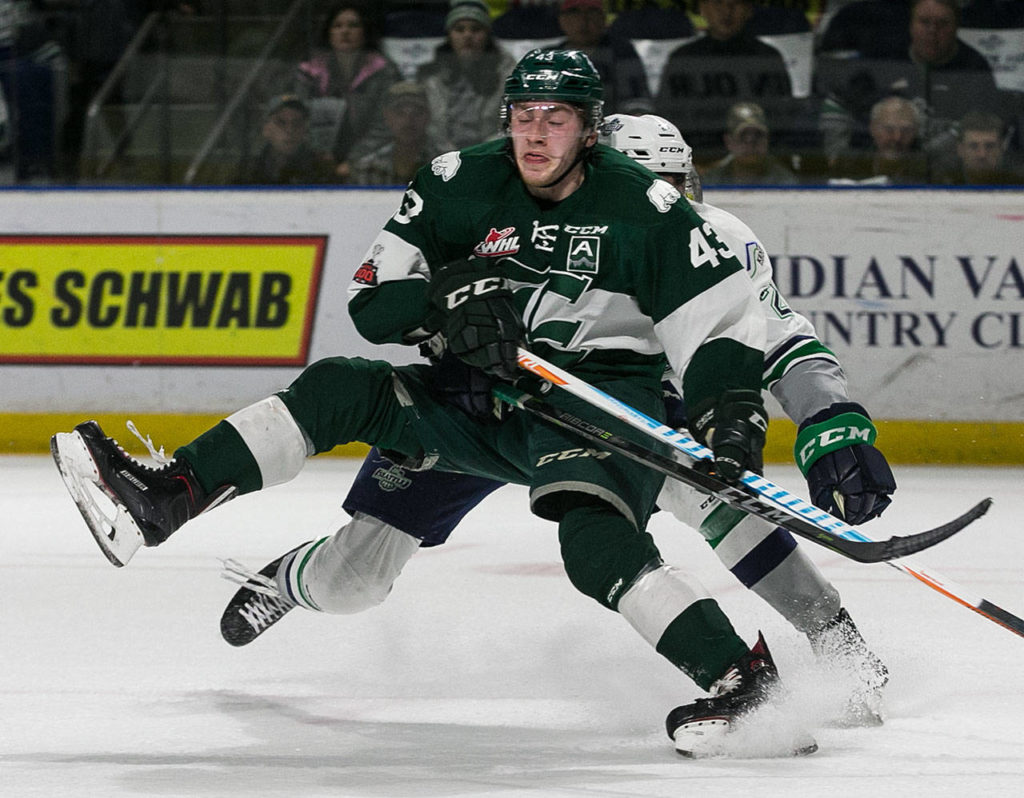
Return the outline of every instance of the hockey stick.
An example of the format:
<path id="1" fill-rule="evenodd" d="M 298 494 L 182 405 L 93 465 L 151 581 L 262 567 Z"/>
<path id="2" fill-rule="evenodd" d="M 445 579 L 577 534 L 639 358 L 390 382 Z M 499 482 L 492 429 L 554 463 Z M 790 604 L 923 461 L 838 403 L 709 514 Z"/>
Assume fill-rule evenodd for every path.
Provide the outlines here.
<path id="1" fill-rule="evenodd" d="M 668 444 L 697 460 L 711 458 L 711 452 L 688 435 L 661 424 L 607 394 L 519 347 L 518 362 L 521 367 L 546 381 L 559 386 L 615 417 L 626 422 L 658 440 Z M 948 598 L 1019 635 L 1024 637 L 1024 620 L 989 601 L 972 593 L 927 567 L 906 559 L 889 565 L 908 574 Z M 874 542 L 870 537 L 761 476 L 747 472 L 742 479 L 743 484 L 768 500 L 799 515 L 820 529 L 851 541 Z M 987 498 L 961 518 L 977 513 L 968 523 L 985 512 L 992 502 Z"/>
<path id="2" fill-rule="evenodd" d="M 715 477 L 602 428 L 595 424 L 545 402 L 530 394 L 506 385 L 497 385 L 493 390 L 495 395 L 503 401 L 528 411 L 596 443 L 599 447 L 623 455 L 676 479 L 704 493 L 710 494 L 730 505 L 812 541 L 846 557 L 862 563 L 884 562 L 923 550 L 952 536 L 986 511 L 988 506 L 983 502 L 963 516 L 939 527 L 909 536 L 898 536 L 882 541 L 864 541 L 850 540 L 816 526 L 778 507 L 765 503 L 756 496 L 741 488 L 729 485 Z"/>

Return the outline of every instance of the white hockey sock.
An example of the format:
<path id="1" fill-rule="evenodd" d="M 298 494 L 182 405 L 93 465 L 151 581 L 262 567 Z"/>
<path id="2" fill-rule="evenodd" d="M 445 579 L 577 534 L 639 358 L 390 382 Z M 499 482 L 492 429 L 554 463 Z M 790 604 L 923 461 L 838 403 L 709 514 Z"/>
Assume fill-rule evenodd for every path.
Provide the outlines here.
<path id="1" fill-rule="evenodd" d="M 395 580 L 408 560 L 419 549 L 420 541 L 372 516 L 356 513 L 351 520 L 334 535 L 304 544 L 283 560 L 277 576 L 279 587 L 300 606 L 333 614 L 354 614 L 382 603 L 389 593 Z"/>
<path id="2" fill-rule="evenodd" d="M 657 646 L 668 626 L 688 607 L 700 600 L 710 598 L 710 594 L 697 578 L 676 567 L 664 564 L 648 571 L 635 581 L 619 600 L 618 611 L 643 638 L 653 647 Z"/>
<path id="3" fill-rule="evenodd" d="M 281 399 L 274 395 L 235 412 L 226 419 L 237 431 L 259 466 L 263 488 L 287 482 L 298 475 L 312 450 L 307 438 Z"/>

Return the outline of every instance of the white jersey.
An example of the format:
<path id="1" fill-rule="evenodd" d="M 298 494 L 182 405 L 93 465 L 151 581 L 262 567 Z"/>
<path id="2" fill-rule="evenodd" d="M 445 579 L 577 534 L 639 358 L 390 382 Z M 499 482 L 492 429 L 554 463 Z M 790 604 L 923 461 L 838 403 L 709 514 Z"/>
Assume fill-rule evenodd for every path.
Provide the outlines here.
<path id="1" fill-rule="evenodd" d="M 836 357 L 818 338 L 813 326 L 807 318 L 791 309 L 774 284 L 772 264 L 764 246 L 748 225 L 732 214 L 713 205 L 691 201 L 691 205 L 700 217 L 711 224 L 722 241 L 745 267 L 757 293 L 767 326 L 763 388 L 770 390 L 790 417 L 798 423 L 836 402 L 849 401 L 845 376 Z"/>

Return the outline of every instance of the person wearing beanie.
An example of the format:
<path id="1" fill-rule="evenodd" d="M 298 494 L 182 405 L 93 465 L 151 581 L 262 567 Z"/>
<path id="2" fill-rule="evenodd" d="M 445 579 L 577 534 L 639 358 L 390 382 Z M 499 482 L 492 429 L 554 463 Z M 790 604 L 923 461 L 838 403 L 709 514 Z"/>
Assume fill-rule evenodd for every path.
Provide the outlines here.
<path id="1" fill-rule="evenodd" d="M 262 145 L 252 157 L 243 159 L 232 182 L 237 185 L 308 185 L 334 182 L 333 162 L 327 153 L 316 150 L 310 140 L 310 107 L 299 95 L 284 94 L 272 98 L 268 104 L 260 130 Z"/>
<path id="2" fill-rule="evenodd" d="M 649 90 L 644 66 L 631 42 L 625 39 L 613 38 L 608 31 L 607 18 L 604 0 L 562 0 L 558 14 L 558 24 L 565 36 L 553 49 L 573 49 L 586 53 L 598 70 L 604 86 L 606 112 L 650 110 Z"/>
<path id="3" fill-rule="evenodd" d="M 445 30 L 450 31 L 459 21 L 470 20 L 479 24 L 487 30 L 491 29 L 491 17 L 489 12 L 482 0 L 452 0 L 449 11 L 445 20 Z"/>
<path id="4" fill-rule="evenodd" d="M 431 139 L 444 144 L 446 150 L 462 148 L 496 137 L 500 132 L 499 121 L 495 112 L 499 105 L 504 80 L 515 65 L 514 59 L 498 46 L 491 33 L 491 18 L 485 5 L 479 0 L 453 0 L 445 20 L 446 39 L 438 48 L 433 60 L 419 69 L 417 79 L 427 92 L 431 118 L 429 133 Z"/>

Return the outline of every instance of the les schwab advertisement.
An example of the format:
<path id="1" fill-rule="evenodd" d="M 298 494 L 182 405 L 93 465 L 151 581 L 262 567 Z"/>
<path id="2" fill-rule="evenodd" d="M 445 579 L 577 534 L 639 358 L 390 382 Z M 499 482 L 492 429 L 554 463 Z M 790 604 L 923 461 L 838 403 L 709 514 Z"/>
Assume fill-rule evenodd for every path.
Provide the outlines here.
<path id="1" fill-rule="evenodd" d="M 304 365 L 307 360 L 326 248 L 326 236 L 143 235 L 117 236 L 0 236 L 0 355 L 0 363 L 91 364 Z"/>

